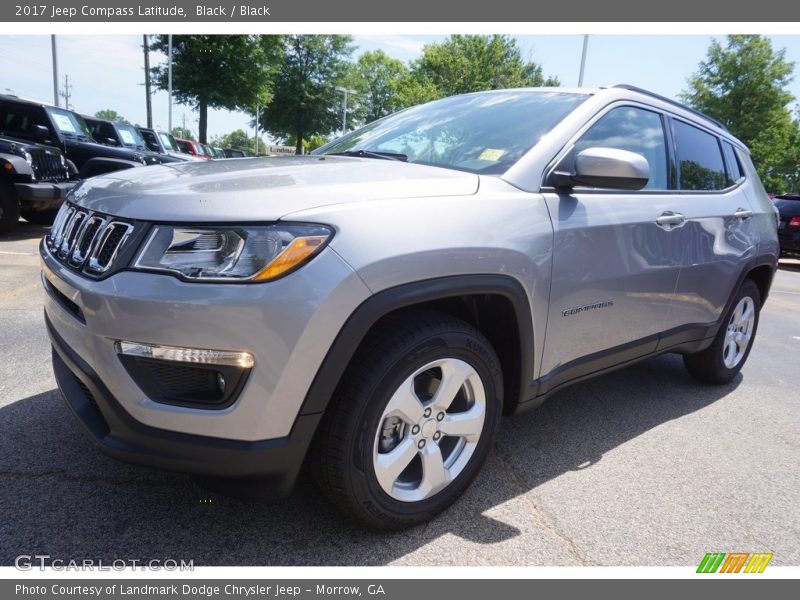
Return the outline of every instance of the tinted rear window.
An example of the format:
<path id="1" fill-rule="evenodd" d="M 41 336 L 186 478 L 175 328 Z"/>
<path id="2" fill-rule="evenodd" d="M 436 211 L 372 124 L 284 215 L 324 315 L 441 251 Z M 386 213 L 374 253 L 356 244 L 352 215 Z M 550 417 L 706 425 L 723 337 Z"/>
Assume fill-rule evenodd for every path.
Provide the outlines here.
<path id="1" fill-rule="evenodd" d="M 679 188 L 683 190 L 719 190 L 728 187 L 726 172 L 719 141 L 716 136 L 681 121 L 674 120 L 673 125 L 679 173 Z"/>

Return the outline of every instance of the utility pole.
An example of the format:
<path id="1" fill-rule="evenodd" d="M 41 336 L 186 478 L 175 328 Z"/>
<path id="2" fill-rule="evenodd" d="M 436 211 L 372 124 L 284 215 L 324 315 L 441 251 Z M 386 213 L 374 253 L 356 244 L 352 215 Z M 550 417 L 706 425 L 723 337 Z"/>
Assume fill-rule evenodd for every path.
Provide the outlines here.
<path id="1" fill-rule="evenodd" d="M 170 133 L 172 130 L 172 63 L 173 57 L 172 38 L 172 34 L 168 34 L 168 99 L 169 103 L 168 116 L 168 126 Z"/>
<path id="2" fill-rule="evenodd" d="M 53 76 L 53 83 L 54 103 L 56 107 L 60 106 L 59 100 L 58 77 L 57 45 L 56 39 L 56 35 L 51 35 L 52 62 Z"/>
<path id="3" fill-rule="evenodd" d="M 589 35 L 587 34 L 583 36 L 583 46 L 580 67 L 579 77 L 578 84 L 578 88 L 583 86 L 585 67 L 586 60 L 588 47 L 588 43 Z"/>
<path id="4" fill-rule="evenodd" d="M 71 92 L 72 84 L 69 83 L 69 78 L 68 74 L 65 74 L 65 79 L 64 90 L 60 92 L 61 97 L 63 97 L 65 101 L 65 105 L 64 105 L 67 110 L 71 110 L 72 108 L 70 103 L 70 99 L 72 95 Z"/>
<path id="5" fill-rule="evenodd" d="M 149 52 L 148 35 L 144 34 L 143 37 L 144 63 L 146 100 L 146 111 L 147 127 L 152 129 L 152 115 L 151 92 L 150 73 Z"/>
<path id="6" fill-rule="evenodd" d="M 259 127 L 259 117 L 260 105 L 257 105 L 255 115 L 255 151 L 256 157 L 258 154 L 258 147 L 259 137 L 258 133 Z"/>
<path id="7" fill-rule="evenodd" d="M 347 102 L 348 94 L 354 94 L 357 92 L 354 90 L 345 88 L 340 86 L 335 86 L 337 91 L 343 92 L 344 96 L 343 107 L 342 135 L 342 136 L 346 133 L 347 123 Z"/>
<path id="8" fill-rule="evenodd" d="M 186 130 L 186 116 L 185 111 L 182 115 L 182 125 L 183 133 L 185 136 Z M 171 130 L 170 133 L 172 133 Z"/>

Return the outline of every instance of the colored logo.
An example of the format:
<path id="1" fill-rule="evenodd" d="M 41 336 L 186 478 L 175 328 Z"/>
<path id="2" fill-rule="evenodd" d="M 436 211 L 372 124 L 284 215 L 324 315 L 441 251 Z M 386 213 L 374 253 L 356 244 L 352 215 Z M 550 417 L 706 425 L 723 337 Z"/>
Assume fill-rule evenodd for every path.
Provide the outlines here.
<path id="1" fill-rule="evenodd" d="M 712 553 L 705 554 L 697 569 L 696 573 L 763 573 L 773 556 L 772 553 Z"/>

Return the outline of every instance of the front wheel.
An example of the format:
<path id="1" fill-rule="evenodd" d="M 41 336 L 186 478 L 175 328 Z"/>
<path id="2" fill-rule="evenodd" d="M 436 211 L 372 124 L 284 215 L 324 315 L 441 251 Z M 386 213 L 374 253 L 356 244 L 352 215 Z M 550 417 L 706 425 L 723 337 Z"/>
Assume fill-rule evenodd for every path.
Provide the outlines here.
<path id="1" fill-rule="evenodd" d="M 699 380 L 714 384 L 723 384 L 732 380 L 739 372 L 746 361 L 752 347 L 758 325 L 761 303 L 761 298 L 758 286 L 750 279 L 746 279 L 735 295 L 733 301 L 711 346 L 700 352 L 684 356 L 684 363 L 689 373 Z"/>
<path id="2" fill-rule="evenodd" d="M 500 421 L 502 409 L 502 380 L 498 358 L 486 338 L 466 322 L 435 313 L 413 312 L 375 332 L 356 355 L 325 416 L 316 440 L 315 474 L 321 488 L 338 508 L 362 524 L 375 528 L 400 529 L 428 520 L 455 501 L 474 479 L 489 452 Z"/>

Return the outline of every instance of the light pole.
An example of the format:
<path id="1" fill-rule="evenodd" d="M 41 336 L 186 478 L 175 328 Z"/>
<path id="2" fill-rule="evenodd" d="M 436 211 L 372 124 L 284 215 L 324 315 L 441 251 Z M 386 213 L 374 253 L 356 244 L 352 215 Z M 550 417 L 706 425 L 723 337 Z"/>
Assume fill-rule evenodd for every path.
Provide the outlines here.
<path id="1" fill-rule="evenodd" d="M 255 115 L 255 153 L 258 157 L 258 146 L 259 136 L 258 132 L 259 128 L 259 117 L 260 105 L 257 105 Z"/>
<path id="2" fill-rule="evenodd" d="M 60 106 L 59 100 L 58 77 L 58 71 L 57 48 L 56 35 L 51 35 L 52 64 L 53 72 L 53 83 L 54 103 L 56 107 Z"/>
<path id="3" fill-rule="evenodd" d="M 173 57 L 172 46 L 172 34 L 168 34 L 168 100 L 169 104 L 168 109 L 168 129 L 171 135 L 172 131 L 172 61 Z"/>
<path id="4" fill-rule="evenodd" d="M 341 86 L 336 86 L 336 91 L 342 92 L 344 96 L 343 105 L 342 137 L 345 134 L 347 125 L 346 126 L 347 110 L 347 102 L 348 94 L 356 95 L 356 91 L 351 89 L 346 88 Z"/>
<path id="5" fill-rule="evenodd" d="M 582 87 L 583 85 L 584 76 L 586 59 L 587 55 L 589 34 L 585 34 L 583 41 L 583 46 L 581 59 L 579 76 L 578 87 Z"/>

